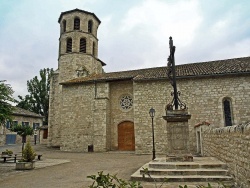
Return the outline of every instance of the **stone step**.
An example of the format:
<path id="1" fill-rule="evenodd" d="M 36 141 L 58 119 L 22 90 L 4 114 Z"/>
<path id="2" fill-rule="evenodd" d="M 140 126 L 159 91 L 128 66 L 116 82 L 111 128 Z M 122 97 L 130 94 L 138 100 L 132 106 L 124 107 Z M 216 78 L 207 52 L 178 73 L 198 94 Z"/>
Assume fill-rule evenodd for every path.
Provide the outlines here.
<path id="1" fill-rule="evenodd" d="M 227 169 L 227 165 L 223 163 L 217 163 L 205 164 L 201 164 L 193 162 L 181 162 L 177 163 L 169 162 L 150 162 L 148 166 L 149 168 L 162 169 L 201 169 L 208 168 L 206 169 L 212 168 L 214 168 L 219 169 L 217 168 Z"/>
<path id="2" fill-rule="evenodd" d="M 214 169 L 216 168 L 210 169 L 201 168 L 197 169 L 155 169 L 149 168 L 148 170 L 149 174 L 154 175 L 182 175 L 180 176 L 187 175 L 204 175 L 208 176 L 217 175 L 222 175 L 226 176 L 228 173 L 228 171 L 224 169 Z M 141 176 L 142 175 L 144 171 L 142 168 L 140 171 Z"/>
<path id="3" fill-rule="evenodd" d="M 183 188 L 186 184 L 188 188 L 195 188 L 205 186 L 203 187 L 208 187 L 208 182 L 163 182 L 147 182 L 143 181 L 145 182 L 141 182 L 141 184 L 143 187 L 144 188 L 151 188 L 155 187 L 168 188 L 179 188 L 180 184 Z M 234 187 L 234 183 L 231 181 L 224 181 L 223 184 L 224 185 L 229 188 Z M 221 183 L 217 182 L 209 182 L 210 185 L 215 188 L 218 188 Z M 221 185 L 220 187 L 222 187 Z"/>
<path id="4" fill-rule="evenodd" d="M 199 157 L 201 158 L 194 157 L 194 162 L 166 162 L 166 158 L 158 158 L 145 164 L 132 175 L 131 179 L 136 181 L 161 182 L 167 179 L 167 182 L 206 182 L 210 183 L 221 182 L 233 182 L 233 178 L 228 175 L 227 165 L 213 157 Z M 143 172 L 145 168 L 150 175 L 150 177 L 145 174 L 143 178 Z"/>
<path id="5" fill-rule="evenodd" d="M 225 182 L 232 181 L 232 177 L 228 176 L 219 176 L 213 175 L 215 176 L 196 175 L 177 176 L 172 176 L 164 175 L 166 176 L 155 175 L 151 175 L 151 177 L 148 177 L 147 174 L 144 178 L 142 175 L 134 174 L 131 176 L 131 180 L 134 181 L 140 181 L 157 182 L 162 182 L 166 180 L 168 182 Z"/>

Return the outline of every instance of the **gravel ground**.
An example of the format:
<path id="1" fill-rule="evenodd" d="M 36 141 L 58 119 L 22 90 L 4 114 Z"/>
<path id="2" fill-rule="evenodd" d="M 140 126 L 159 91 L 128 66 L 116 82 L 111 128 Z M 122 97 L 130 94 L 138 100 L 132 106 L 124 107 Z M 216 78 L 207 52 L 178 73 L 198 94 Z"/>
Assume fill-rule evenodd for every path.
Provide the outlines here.
<path id="1" fill-rule="evenodd" d="M 49 188 L 62 187 L 72 188 L 83 187 L 88 187 L 93 181 L 87 178 L 88 175 L 96 174 L 100 171 L 104 171 L 105 173 L 116 174 L 120 178 L 124 179 L 129 180 L 131 174 L 132 174 L 145 163 L 151 160 L 151 155 L 136 155 L 132 153 L 111 152 L 97 153 L 76 153 L 59 151 L 58 149 L 47 148 L 46 146 L 42 145 L 35 145 L 34 148 L 36 153 L 43 154 L 42 160 L 46 161 L 46 159 L 62 159 L 71 161 L 68 163 L 36 169 L 29 171 L 16 171 L 14 163 L 10 161 L 6 163 L 0 162 L 0 188 L 25 188 L 34 187 L 38 188 L 43 187 Z M 14 151 L 14 153 L 20 152 L 21 148 L 21 145 L 15 145 L 11 146 L 4 146 L 0 147 L 0 153 L 6 149 L 10 149 Z"/>
<path id="2" fill-rule="evenodd" d="M 54 148 L 49 148 L 44 145 L 32 145 L 37 154 L 42 154 L 42 161 L 36 163 L 37 169 L 26 171 L 15 171 L 15 163 L 10 161 L 6 163 L 0 162 L 0 188 L 73 188 L 86 188 L 94 182 L 86 176 L 96 174 L 100 171 L 104 171 L 104 173 L 117 174 L 117 177 L 122 179 L 129 180 L 131 175 L 143 165 L 152 159 L 152 155 L 135 155 L 134 153 L 124 152 L 113 152 L 91 153 L 82 153 L 64 152 Z M 0 153 L 6 149 L 9 149 L 20 154 L 21 149 L 21 145 L 11 145 L 7 146 L 0 146 Z M 180 183 L 167 183 L 160 188 L 178 188 Z M 143 188 L 156 188 L 155 184 L 147 182 L 142 182 Z M 187 183 L 183 182 L 182 185 L 188 184 L 188 188 L 195 188 L 198 183 Z M 164 156 L 156 156 L 160 158 Z M 161 186 L 157 184 L 158 188 Z M 66 163 L 61 161 L 67 161 Z M 203 184 L 207 186 L 207 183 Z"/>

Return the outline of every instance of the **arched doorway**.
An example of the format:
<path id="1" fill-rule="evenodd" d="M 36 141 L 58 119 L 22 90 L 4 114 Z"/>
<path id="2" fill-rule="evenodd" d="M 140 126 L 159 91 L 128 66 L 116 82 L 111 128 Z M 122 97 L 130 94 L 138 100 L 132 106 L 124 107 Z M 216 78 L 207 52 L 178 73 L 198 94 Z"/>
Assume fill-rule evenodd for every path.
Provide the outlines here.
<path id="1" fill-rule="evenodd" d="M 135 149 L 135 144 L 134 127 L 134 123 L 129 121 L 127 121 L 120 123 L 118 126 L 118 150 L 127 151 L 134 151 Z"/>

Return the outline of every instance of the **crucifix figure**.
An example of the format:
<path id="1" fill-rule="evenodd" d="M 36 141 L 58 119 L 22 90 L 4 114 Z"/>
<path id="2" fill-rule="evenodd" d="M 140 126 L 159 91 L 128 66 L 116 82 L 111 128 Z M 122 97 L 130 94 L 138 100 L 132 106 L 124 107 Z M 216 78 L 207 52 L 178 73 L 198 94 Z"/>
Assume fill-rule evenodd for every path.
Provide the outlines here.
<path id="1" fill-rule="evenodd" d="M 173 108 L 174 106 L 175 110 L 178 110 L 178 106 L 180 106 L 180 109 L 185 109 L 187 108 L 185 103 L 181 102 L 178 96 L 180 95 L 180 92 L 177 91 L 176 77 L 175 66 L 175 57 L 174 59 L 175 49 L 176 49 L 174 45 L 173 47 L 173 41 L 171 35 L 169 38 L 169 42 L 170 54 L 168 58 L 168 70 L 167 75 L 169 79 L 174 91 L 170 94 L 174 97 L 173 98 L 172 102 L 167 105 L 167 109 L 165 110 L 173 110 Z"/>

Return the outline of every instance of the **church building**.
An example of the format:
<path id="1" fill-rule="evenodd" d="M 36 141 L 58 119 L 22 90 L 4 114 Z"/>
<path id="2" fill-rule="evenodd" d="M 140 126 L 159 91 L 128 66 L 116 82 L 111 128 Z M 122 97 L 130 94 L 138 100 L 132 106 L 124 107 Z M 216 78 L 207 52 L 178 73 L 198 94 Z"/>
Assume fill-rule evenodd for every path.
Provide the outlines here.
<path id="1" fill-rule="evenodd" d="M 62 12 L 59 18 L 60 30 L 58 68 L 54 73 L 51 80 L 48 136 L 48 146 L 60 147 L 63 151 L 87 152 L 124 151 L 133 151 L 137 154 L 152 153 L 152 120 L 149 114 L 150 107 L 155 109 L 154 128 L 155 149 L 157 153 L 165 154 L 168 146 L 166 123 L 162 116 L 166 115 L 165 106 L 172 101 L 171 93 L 173 89 L 167 77 L 168 67 L 156 67 L 144 69 L 105 73 L 103 68 L 106 64 L 98 58 L 98 28 L 101 22 L 95 14 L 83 10 L 76 9 Z M 195 126 L 202 122 L 208 122 L 210 126 L 219 127 L 230 126 L 247 122 L 250 118 L 250 57 L 241 57 L 241 58 L 177 65 L 176 70 L 177 88 L 181 93 L 180 98 L 187 105 L 191 118 L 188 123 L 189 128 L 190 152 L 197 153 Z"/>

